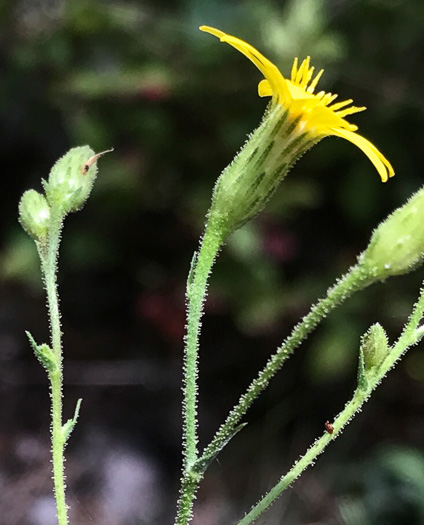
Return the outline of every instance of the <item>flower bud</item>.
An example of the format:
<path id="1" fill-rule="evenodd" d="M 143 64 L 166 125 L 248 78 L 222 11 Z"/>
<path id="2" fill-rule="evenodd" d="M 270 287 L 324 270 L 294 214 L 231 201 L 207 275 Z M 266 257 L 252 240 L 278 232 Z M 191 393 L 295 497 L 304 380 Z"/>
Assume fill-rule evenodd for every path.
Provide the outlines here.
<path id="1" fill-rule="evenodd" d="M 382 279 L 394 275 L 404 274 L 415 268 L 424 259 L 424 187 L 409 199 L 406 204 L 396 210 L 383 222 L 376 229 L 365 252 L 359 257 L 359 263 L 366 268 L 375 278 Z"/>
<path id="2" fill-rule="evenodd" d="M 302 154 L 319 140 L 306 130 L 299 119 L 293 119 L 285 109 L 279 106 L 268 109 L 260 126 L 251 136 L 243 148 L 233 161 L 222 173 L 215 186 L 208 220 L 219 222 L 223 231 L 228 235 L 237 229 L 260 212 L 294 163 Z"/>
<path id="3" fill-rule="evenodd" d="M 19 219 L 23 227 L 32 238 L 37 241 L 47 240 L 50 217 L 50 208 L 45 197 L 36 191 L 34 190 L 28 190 L 23 194 L 19 204 Z"/>
<path id="4" fill-rule="evenodd" d="M 63 214 L 79 210 L 84 204 L 89 196 L 95 180 L 98 170 L 96 162 L 101 154 L 95 155 L 93 150 L 88 146 L 74 147 L 66 153 L 63 157 L 58 160 L 51 170 L 48 181 L 45 185 L 46 196 L 48 201 L 52 208 L 56 208 Z"/>
<path id="5" fill-rule="evenodd" d="M 361 350 L 363 353 L 365 368 L 367 370 L 380 365 L 383 360 L 386 356 L 388 351 L 388 339 L 385 330 L 379 323 L 374 323 L 361 338 Z"/>

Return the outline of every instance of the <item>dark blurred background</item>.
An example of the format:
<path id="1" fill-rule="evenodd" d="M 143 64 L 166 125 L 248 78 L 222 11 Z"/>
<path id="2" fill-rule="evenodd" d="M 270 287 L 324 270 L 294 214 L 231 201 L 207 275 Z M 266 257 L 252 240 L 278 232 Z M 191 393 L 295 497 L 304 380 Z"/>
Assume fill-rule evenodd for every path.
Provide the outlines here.
<path id="1" fill-rule="evenodd" d="M 377 223 L 422 185 L 424 93 L 424 5 L 421 0 L 236 0 L 125 1 L 121 0 L 2 0 L 0 7 L 0 157 L 2 176 L 0 215 L 0 523 L 6 525 L 55 525 L 49 462 L 49 402 L 46 376 L 33 356 L 23 331 L 30 330 L 38 341 L 48 340 L 48 325 L 35 246 L 17 223 L 17 203 L 26 188 L 39 189 L 54 162 L 72 146 L 88 144 L 97 152 L 115 146 L 115 152 L 100 160 L 100 175 L 85 210 L 66 219 L 59 276 L 65 350 L 65 418 L 71 417 L 77 397 L 84 398 L 80 420 L 67 450 L 68 495 L 72 525 L 160 525 L 172 522 L 180 478 L 182 337 L 184 332 L 185 282 L 191 258 L 202 231 L 214 181 L 261 119 L 266 103 L 255 94 L 261 74 L 240 54 L 197 29 L 200 24 L 211 24 L 247 40 L 288 73 L 294 56 L 311 55 L 313 64 L 326 70 L 320 86 L 369 109 L 351 120 L 392 162 L 398 175 L 383 186 L 369 160 L 353 145 L 335 138 L 327 138 L 298 162 L 264 212 L 232 237 L 223 250 L 212 278 L 202 334 L 200 389 L 200 437 L 205 445 L 242 391 L 301 316 L 356 259 Z M 359 338 L 373 322 L 381 322 L 393 340 L 399 333 L 417 296 L 423 273 L 422 268 L 407 276 L 394 278 L 354 297 L 327 319 L 290 360 L 246 417 L 249 424 L 209 468 L 196 503 L 195 525 L 231 525 L 291 466 L 342 408 L 355 387 Z M 421 347 L 413 348 L 379 388 L 361 415 L 258 523 L 277 524 L 412 525 L 424 523 L 424 354 Z"/>

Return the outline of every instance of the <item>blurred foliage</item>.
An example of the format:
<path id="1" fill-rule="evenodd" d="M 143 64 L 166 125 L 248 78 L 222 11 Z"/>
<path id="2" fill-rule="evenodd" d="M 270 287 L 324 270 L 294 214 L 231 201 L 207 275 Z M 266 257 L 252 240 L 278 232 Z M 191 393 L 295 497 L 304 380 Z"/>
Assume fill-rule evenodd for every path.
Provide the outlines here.
<path id="1" fill-rule="evenodd" d="M 24 190 L 37 186 L 53 164 L 68 148 L 86 143 L 99 152 L 114 145 L 115 153 L 101 161 L 99 178 L 88 207 L 66 224 L 60 275 L 65 334 L 69 334 L 67 358 L 98 359 L 152 358 L 162 367 L 181 360 L 181 339 L 184 329 L 184 284 L 191 256 L 203 227 L 214 181 L 259 122 L 266 103 L 255 94 L 260 73 L 240 54 L 197 30 L 199 24 L 215 25 L 252 43 L 288 74 L 294 56 L 311 55 L 314 66 L 326 68 L 320 86 L 369 109 L 354 119 L 363 135 L 370 138 L 392 162 L 398 175 L 383 186 L 369 161 L 354 146 L 334 138 L 325 139 L 297 163 L 263 214 L 234 235 L 223 251 L 212 279 L 205 323 L 202 392 L 221 387 L 222 399 L 203 402 L 210 427 L 216 425 L 254 372 L 310 306 L 355 260 L 377 223 L 421 186 L 423 157 L 424 6 L 421 0 L 291 0 L 284 1 L 224 0 L 135 1 L 115 0 L 3 0 L 0 4 L 0 154 L 3 171 L 0 213 L 1 244 L 0 275 L 5 310 L 12 295 L 19 324 L 2 323 L 5 334 L 20 333 L 36 319 L 43 332 L 44 304 L 35 253 L 16 223 L 18 199 Z M 326 321 L 291 367 L 291 378 L 305 394 L 291 394 L 294 415 L 288 427 L 310 421 L 307 445 L 330 413 L 338 412 L 354 384 L 359 336 L 377 320 L 395 337 L 416 298 L 422 275 L 421 269 L 407 277 L 394 279 L 354 298 Z M 424 363 L 417 349 L 397 371 L 402 388 L 423 393 Z M 388 460 L 375 463 L 378 474 L 365 489 L 375 501 L 385 501 L 378 491 Z M 156 441 L 179 445 L 179 421 L 173 412 L 172 429 Z M 32 360 L 24 338 L 18 339 L 12 361 Z M 370 523 L 380 523 L 362 496 L 351 501 L 364 507 Z M 402 399 L 410 418 L 418 417 L 420 405 Z M 401 436 L 409 445 L 422 446 L 416 436 Z M 392 423 L 382 419 L 383 433 L 390 433 Z M 396 451 L 386 457 L 406 465 Z M 288 394 L 276 381 L 274 395 Z M 312 398 L 321 408 L 308 411 Z M 398 469 L 396 484 L 404 479 Z M 302 517 L 302 504 L 294 521 Z M 281 432 L 290 440 L 290 429 Z"/>
<path id="2" fill-rule="evenodd" d="M 344 525 L 365 525 L 369 524 L 378 525 L 393 525 L 401 523 L 424 524 L 424 504 L 422 496 L 424 492 L 424 456 L 422 451 L 395 446 L 387 446 L 382 448 L 371 457 L 349 472 L 341 482 L 344 488 L 349 487 L 346 492 L 351 492 L 349 497 L 345 496 L 340 503 L 340 511 Z"/>

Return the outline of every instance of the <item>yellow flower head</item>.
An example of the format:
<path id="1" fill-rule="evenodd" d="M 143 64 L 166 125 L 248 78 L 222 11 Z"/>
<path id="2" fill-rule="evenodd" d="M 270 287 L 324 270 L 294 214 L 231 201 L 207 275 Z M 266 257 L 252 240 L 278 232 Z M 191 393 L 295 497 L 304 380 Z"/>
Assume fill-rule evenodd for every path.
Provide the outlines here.
<path id="1" fill-rule="evenodd" d="M 323 70 L 314 76 L 314 67 L 310 67 L 310 57 L 307 57 L 298 67 L 298 58 L 294 60 L 290 80 L 286 79 L 274 64 L 267 59 L 252 46 L 240 39 L 208 26 L 200 26 L 201 30 L 212 34 L 237 49 L 256 65 L 265 77 L 259 84 L 258 89 L 260 97 L 271 96 L 274 104 L 283 106 L 289 113 L 292 120 L 296 121 L 298 131 L 307 131 L 309 136 L 318 140 L 326 136 L 334 135 L 345 139 L 356 145 L 366 154 L 377 170 L 383 182 L 394 175 L 394 170 L 389 162 L 372 143 L 357 133 L 357 127 L 346 120 L 345 116 L 365 110 L 367 108 L 352 106 L 352 99 L 341 102 L 333 103 L 337 96 L 333 94 L 322 91 L 314 93 Z"/>

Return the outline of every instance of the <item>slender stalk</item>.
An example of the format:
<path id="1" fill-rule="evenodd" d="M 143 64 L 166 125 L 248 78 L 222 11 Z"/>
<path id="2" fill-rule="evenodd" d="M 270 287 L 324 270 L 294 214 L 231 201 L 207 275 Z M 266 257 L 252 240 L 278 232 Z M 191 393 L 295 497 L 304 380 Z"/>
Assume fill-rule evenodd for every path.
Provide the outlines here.
<path id="1" fill-rule="evenodd" d="M 187 284 L 187 298 L 188 302 L 187 315 L 187 332 L 185 340 L 184 369 L 183 432 L 184 456 L 183 475 L 177 514 L 175 524 L 182 525 L 187 523 L 191 520 L 193 503 L 198 484 L 201 478 L 192 472 L 192 467 L 198 456 L 197 446 L 198 442 L 197 431 L 197 404 L 198 350 L 203 304 L 206 296 L 208 279 L 217 254 L 223 242 L 222 228 L 215 222 L 211 222 L 207 225 L 198 255 L 194 256 Z"/>
<path id="2" fill-rule="evenodd" d="M 50 375 L 52 407 L 51 411 L 52 415 L 52 458 L 53 470 L 54 490 L 56 502 L 58 523 L 60 525 L 68 525 L 68 509 L 66 503 L 65 490 L 66 488 L 64 470 L 64 447 L 65 443 L 63 438 L 62 425 L 62 387 L 63 381 L 61 371 Z"/>
<path id="3" fill-rule="evenodd" d="M 55 370 L 48 373 L 51 393 L 51 414 L 52 418 L 51 429 L 52 465 L 54 486 L 58 523 L 60 525 L 68 525 L 68 515 L 65 494 L 64 453 L 65 441 L 62 423 L 62 391 L 63 385 L 61 328 L 56 274 L 62 217 L 58 215 L 52 214 L 49 232 L 48 246 L 39 248 L 44 281 L 46 291 L 51 333 L 51 343 L 56 365 Z"/>
<path id="4" fill-rule="evenodd" d="M 201 245 L 199 253 L 193 265 L 187 288 L 188 309 L 187 316 L 187 332 L 185 340 L 184 383 L 184 428 L 185 462 L 186 468 L 191 466 L 197 458 L 197 400 L 198 350 L 203 304 L 206 296 L 208 277 L 222 242 L 222 236 L 214 224 L 208 224 Z"/>
<path id="5" fill-rule="evenodd" d="M 316 458 L 324 451 L 328 444 L 339 436 L 344 428 L 361 409 L 374 390 L 389 371 L 409 348 L 419 342 L 424 335 L 424 329 L 417 327 L 423 317 L 424 307 L 424 289 L 422 289 L 419 299 L 407 324 L 398 340 L 388 353 L 386 357 L 374 373 L 372 368 L 367 375 L 367 388 L 357 388 L 352 398 L 346 405 L 342 412 L 336 417 L 333 424 L 334 430 L 332 434 L 325 432 L 294 465 L 287 474 L 283 476 L 280 480 L 251 510 L 243 519 L 239 521 L 237 525 L 251 525 L 289 486 L 295 480 L 311 465 L 315 462 Z"/>
<path id="6" fill-rule="evenodd" d="M 327 296 L 314 305 L 310 311 L 294 329 L 288 338 L 271 357 L 255 379 L 250 384 L 217 432 L 198 460 L 197 465 L 207 465 L 234 433 L 241 420 L 254 401 L 267 386 L 272 378 L 299 345 L 317 326 L 327 315 L 332 310 L 355 292 L 364 288 L 372 282 L 368 273 L 360 266 L 354 266 L 345 277 L 340 280 L 328 291 Z"/>

